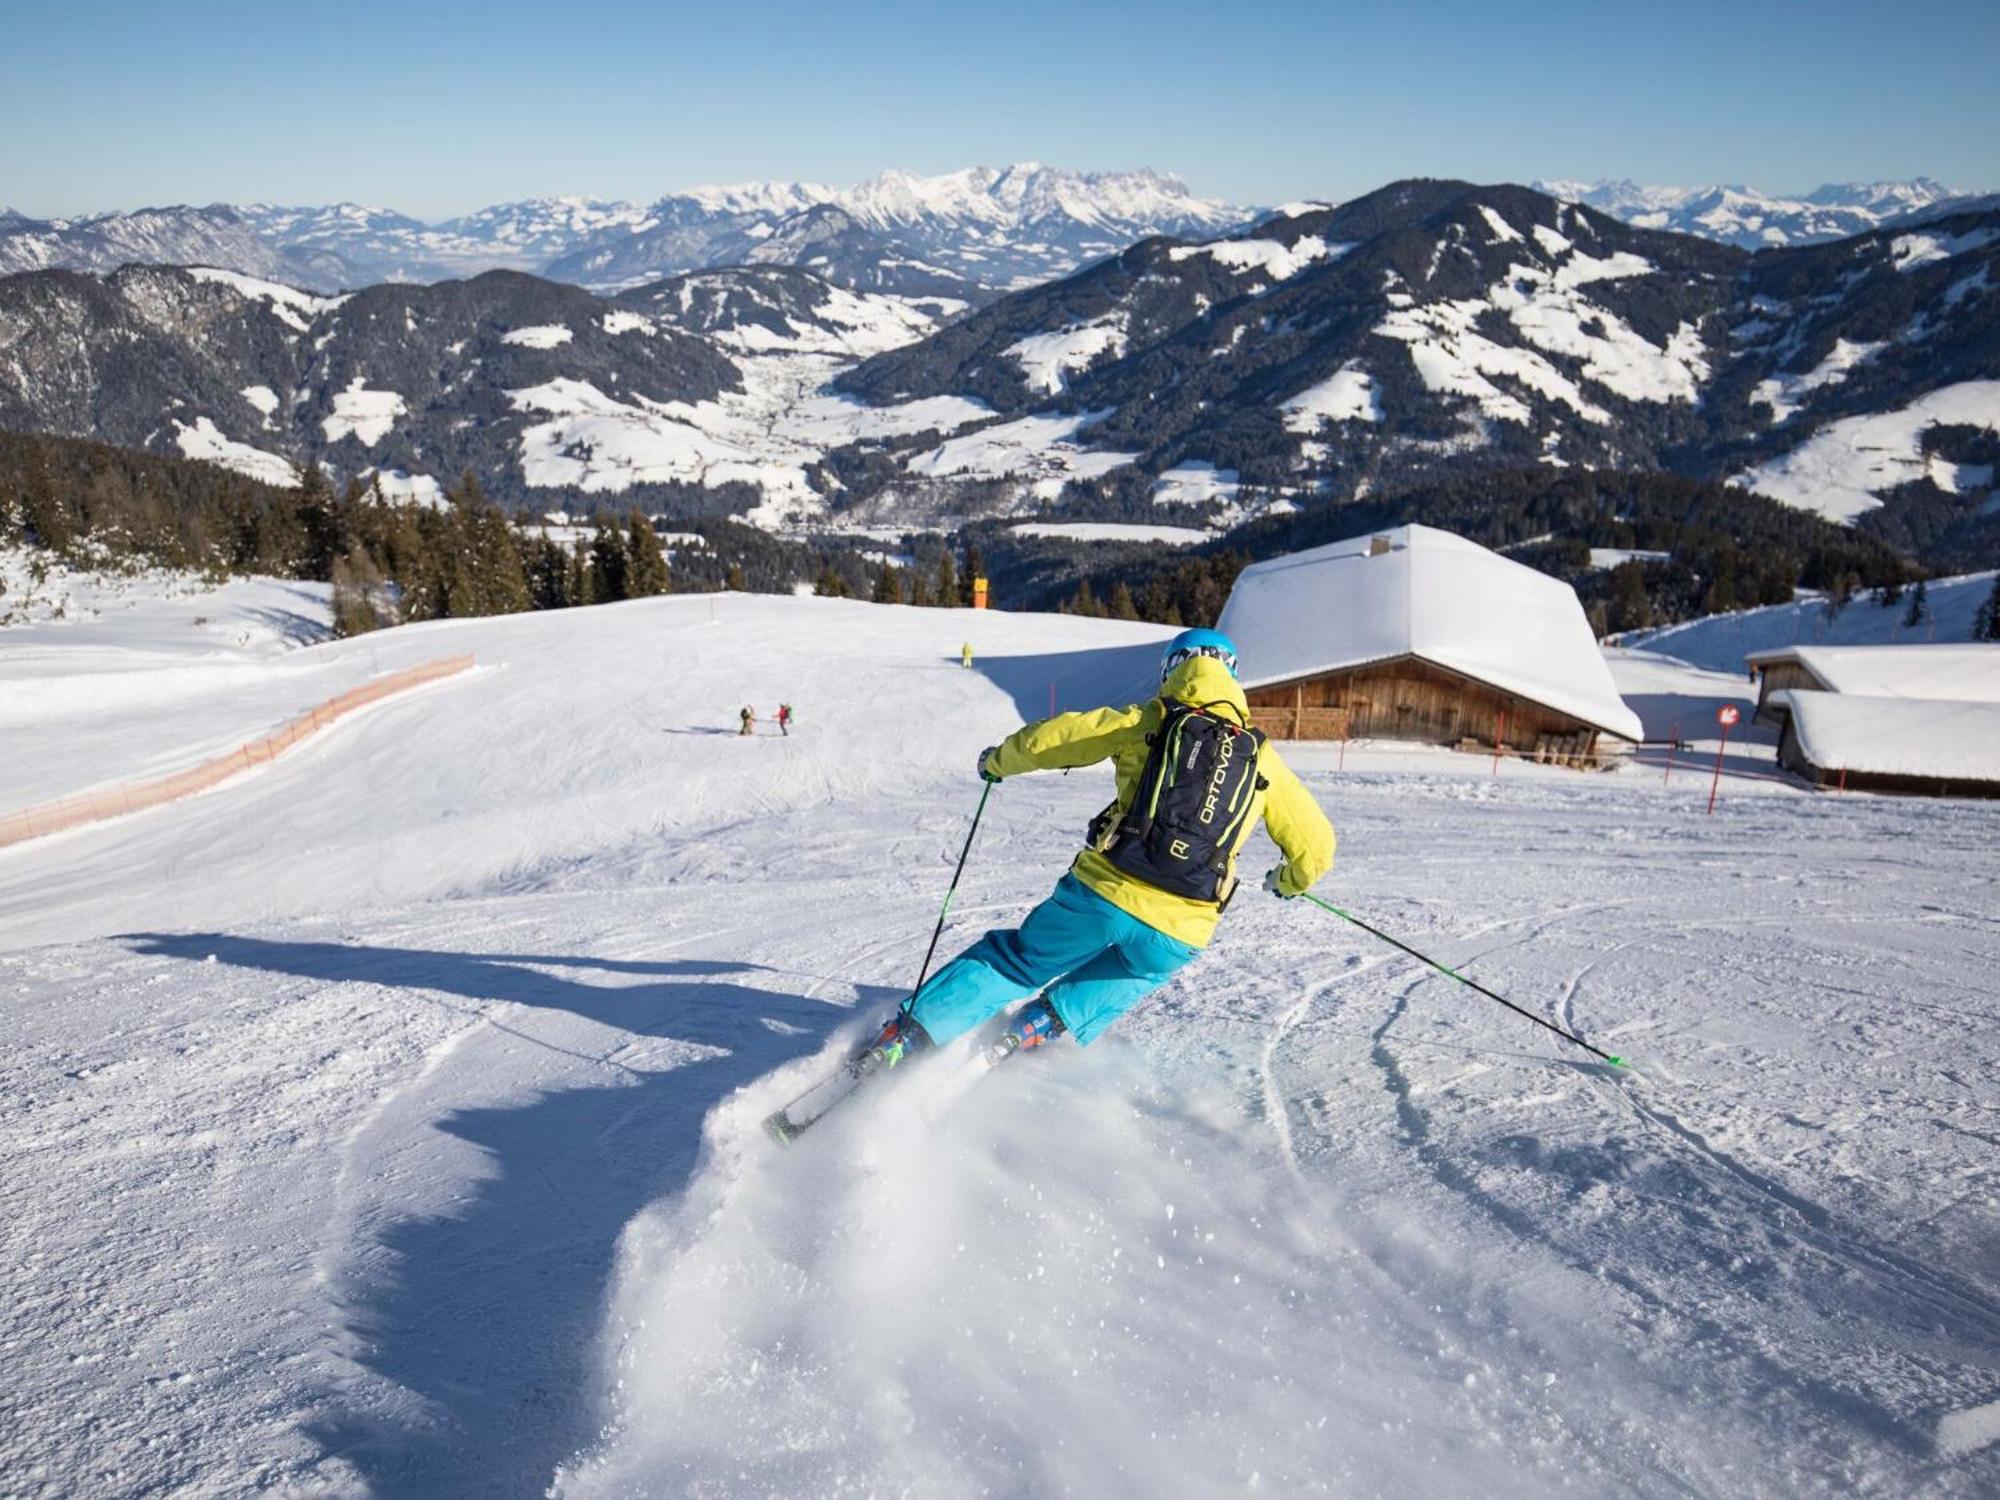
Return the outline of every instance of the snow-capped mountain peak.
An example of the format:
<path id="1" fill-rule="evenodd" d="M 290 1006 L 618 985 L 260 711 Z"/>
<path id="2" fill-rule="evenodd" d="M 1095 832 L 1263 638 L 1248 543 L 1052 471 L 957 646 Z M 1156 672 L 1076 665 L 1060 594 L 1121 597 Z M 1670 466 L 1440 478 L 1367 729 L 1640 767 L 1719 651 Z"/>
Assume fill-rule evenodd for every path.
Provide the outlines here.
<path id="1" fill-rule="evenodd" d="M 1949 199 L 1954 194 L 1928 176 L 1904 181 L 1824 184 L 1801 197 L 1774 195 L 1740 183 L 1696 188 L 1640 185 L 1628 179 L 1595 181 L 1559 180 L 1536 182 L 1537 189 L 1565 201 L 1585 204 L 1642 228 L 1674 230 L 1753 249 L 1826 242 L 1865 232 L 1889 220 Z"/>

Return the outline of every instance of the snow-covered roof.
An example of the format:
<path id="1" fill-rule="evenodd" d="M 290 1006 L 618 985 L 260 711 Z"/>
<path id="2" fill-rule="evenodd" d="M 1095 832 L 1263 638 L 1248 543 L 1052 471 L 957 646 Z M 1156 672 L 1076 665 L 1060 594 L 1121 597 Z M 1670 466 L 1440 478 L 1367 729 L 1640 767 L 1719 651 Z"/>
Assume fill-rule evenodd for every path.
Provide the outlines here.
<path id="1" fill-rule="evenodd" d="M 1826 770 L 2000 782 L 2000 703 L 1915 699 L 1904 697 L 1789 690 L 1772 695 L 1791 715 L 1792 730 L 1804 755 L 1812 764 Z"/>
<path id="2" fill-rule="evenodd" d="M 1983 644 L 1926 644 L 1870 646 L 1798 646 L 1750 653 L 1744 660 L 1756 670 L 1793 662 L 1803 667 L 1831 692 L 1892 698 L 2000 703 L 2000 643 Z"/>
<path id="3" fill-rule="evenodd" d="M 1411 655 L 1562 713 L 1621 738 L 1637 741 L 1644 736 L 1639 717 L 1621 700 L 1576 595 L 1569 585 L 1446 531 L 1413 524 L 1265 561 L 1242 572 L 1219 623 L 1238 645 L 1247 689 Z M 1375 536 L 1386 539 L 1386 551 L 1369 555 Z"/>

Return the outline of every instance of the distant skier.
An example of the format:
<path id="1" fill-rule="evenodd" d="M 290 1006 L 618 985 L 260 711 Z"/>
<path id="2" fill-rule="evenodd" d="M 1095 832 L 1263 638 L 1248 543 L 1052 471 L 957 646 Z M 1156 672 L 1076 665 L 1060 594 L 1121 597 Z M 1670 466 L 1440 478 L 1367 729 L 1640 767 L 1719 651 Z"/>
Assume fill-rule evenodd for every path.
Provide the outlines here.
<path id="1" fill-rule="evenodd" d="M 1018 929 L 990 931 L 931 978 L 883 1029 L 870 1048 L 877 1065 L 893 1065 L 911 1050 L 949 1043 L 1021 998 L 1041 994 L 1015 1014 L 998 1044 L 1006 1050 L 1040 1045 L 1067 1031 L 1087 1045 L 1139 999 L 1158 988 L 1205 947 L 1236 888 L 1235 857 L 1259 817 L 1285 858 L 1265 875 L 1264 887 L 1284 899 L 1302 894 L 1332 866 L 1335 832 L 1313 798 L 1249 721 L 1233 642 L 1213 630 L 1189 630 L 1174 638 L 1163 655 L 1160 694 L 1145 704 L 1064 714 L 1027 725 L 979 757 L 979 773 L 989 782 L 1035 770 L 1065 769 L 1111 760 L 1118 794 L 1093 822 L 1086 850 Z"/>
<path id="2" fill-rule="evenodd" d="M 791 706 L 787 703 L 781 703 L 777 715 L 776 721 L 782 736 L 788 737 L 789 731 L 789 726 L 793 716 Z"/>
<path id="3" fill-rule="evenodd" d="M 961 653 L 961 664 L 963 669 L 970 669 L 973 664 L 973 648 L 969 641 L 962 644 Z"/>
<path id="4" fill-rule="evenodd" d="M 741 709 L 739 717 L 740 721 L 739 736 L 751 736 L 755 733 L 756 715 L 753 707 L 746 705 Z"/>

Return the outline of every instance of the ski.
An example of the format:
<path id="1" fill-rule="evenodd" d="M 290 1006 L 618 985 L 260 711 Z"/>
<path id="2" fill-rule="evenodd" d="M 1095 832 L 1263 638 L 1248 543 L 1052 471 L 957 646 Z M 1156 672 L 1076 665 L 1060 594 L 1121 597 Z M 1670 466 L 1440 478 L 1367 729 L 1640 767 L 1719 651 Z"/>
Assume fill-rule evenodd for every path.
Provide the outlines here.
<path id="1" fill-rule="evenodd" d="M 849 1058 L 836 1071 L 809 1088 L 763 1121 L 765 1130 L 778 1145 L 788 1145 L 854 1093 L 866 1080 L 880 1069 L 879 1058 L 871 1047 Z"/>

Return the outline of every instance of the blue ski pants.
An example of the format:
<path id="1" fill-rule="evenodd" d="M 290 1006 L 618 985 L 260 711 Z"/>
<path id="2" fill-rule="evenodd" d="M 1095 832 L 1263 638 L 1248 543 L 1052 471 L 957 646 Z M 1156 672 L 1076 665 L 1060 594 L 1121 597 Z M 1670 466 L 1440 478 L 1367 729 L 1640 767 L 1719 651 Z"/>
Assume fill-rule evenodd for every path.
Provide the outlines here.
<path id="1" fill-rule="evenodd" d="M 945 1045 L 1014 1002 L 1041 992 L 1079 1044 L 1087 1044 L 1141 998 L 1164 984 L 1174 973 L 1198 955 L 1199 950 L 1144 923 L 1086 887 L 1072 875 L 1065 875 L 1049 897 L 1032 910 L 1018 929 L 990 931 L 924 983 L 908 1010 L 937 1044 Z"/>

